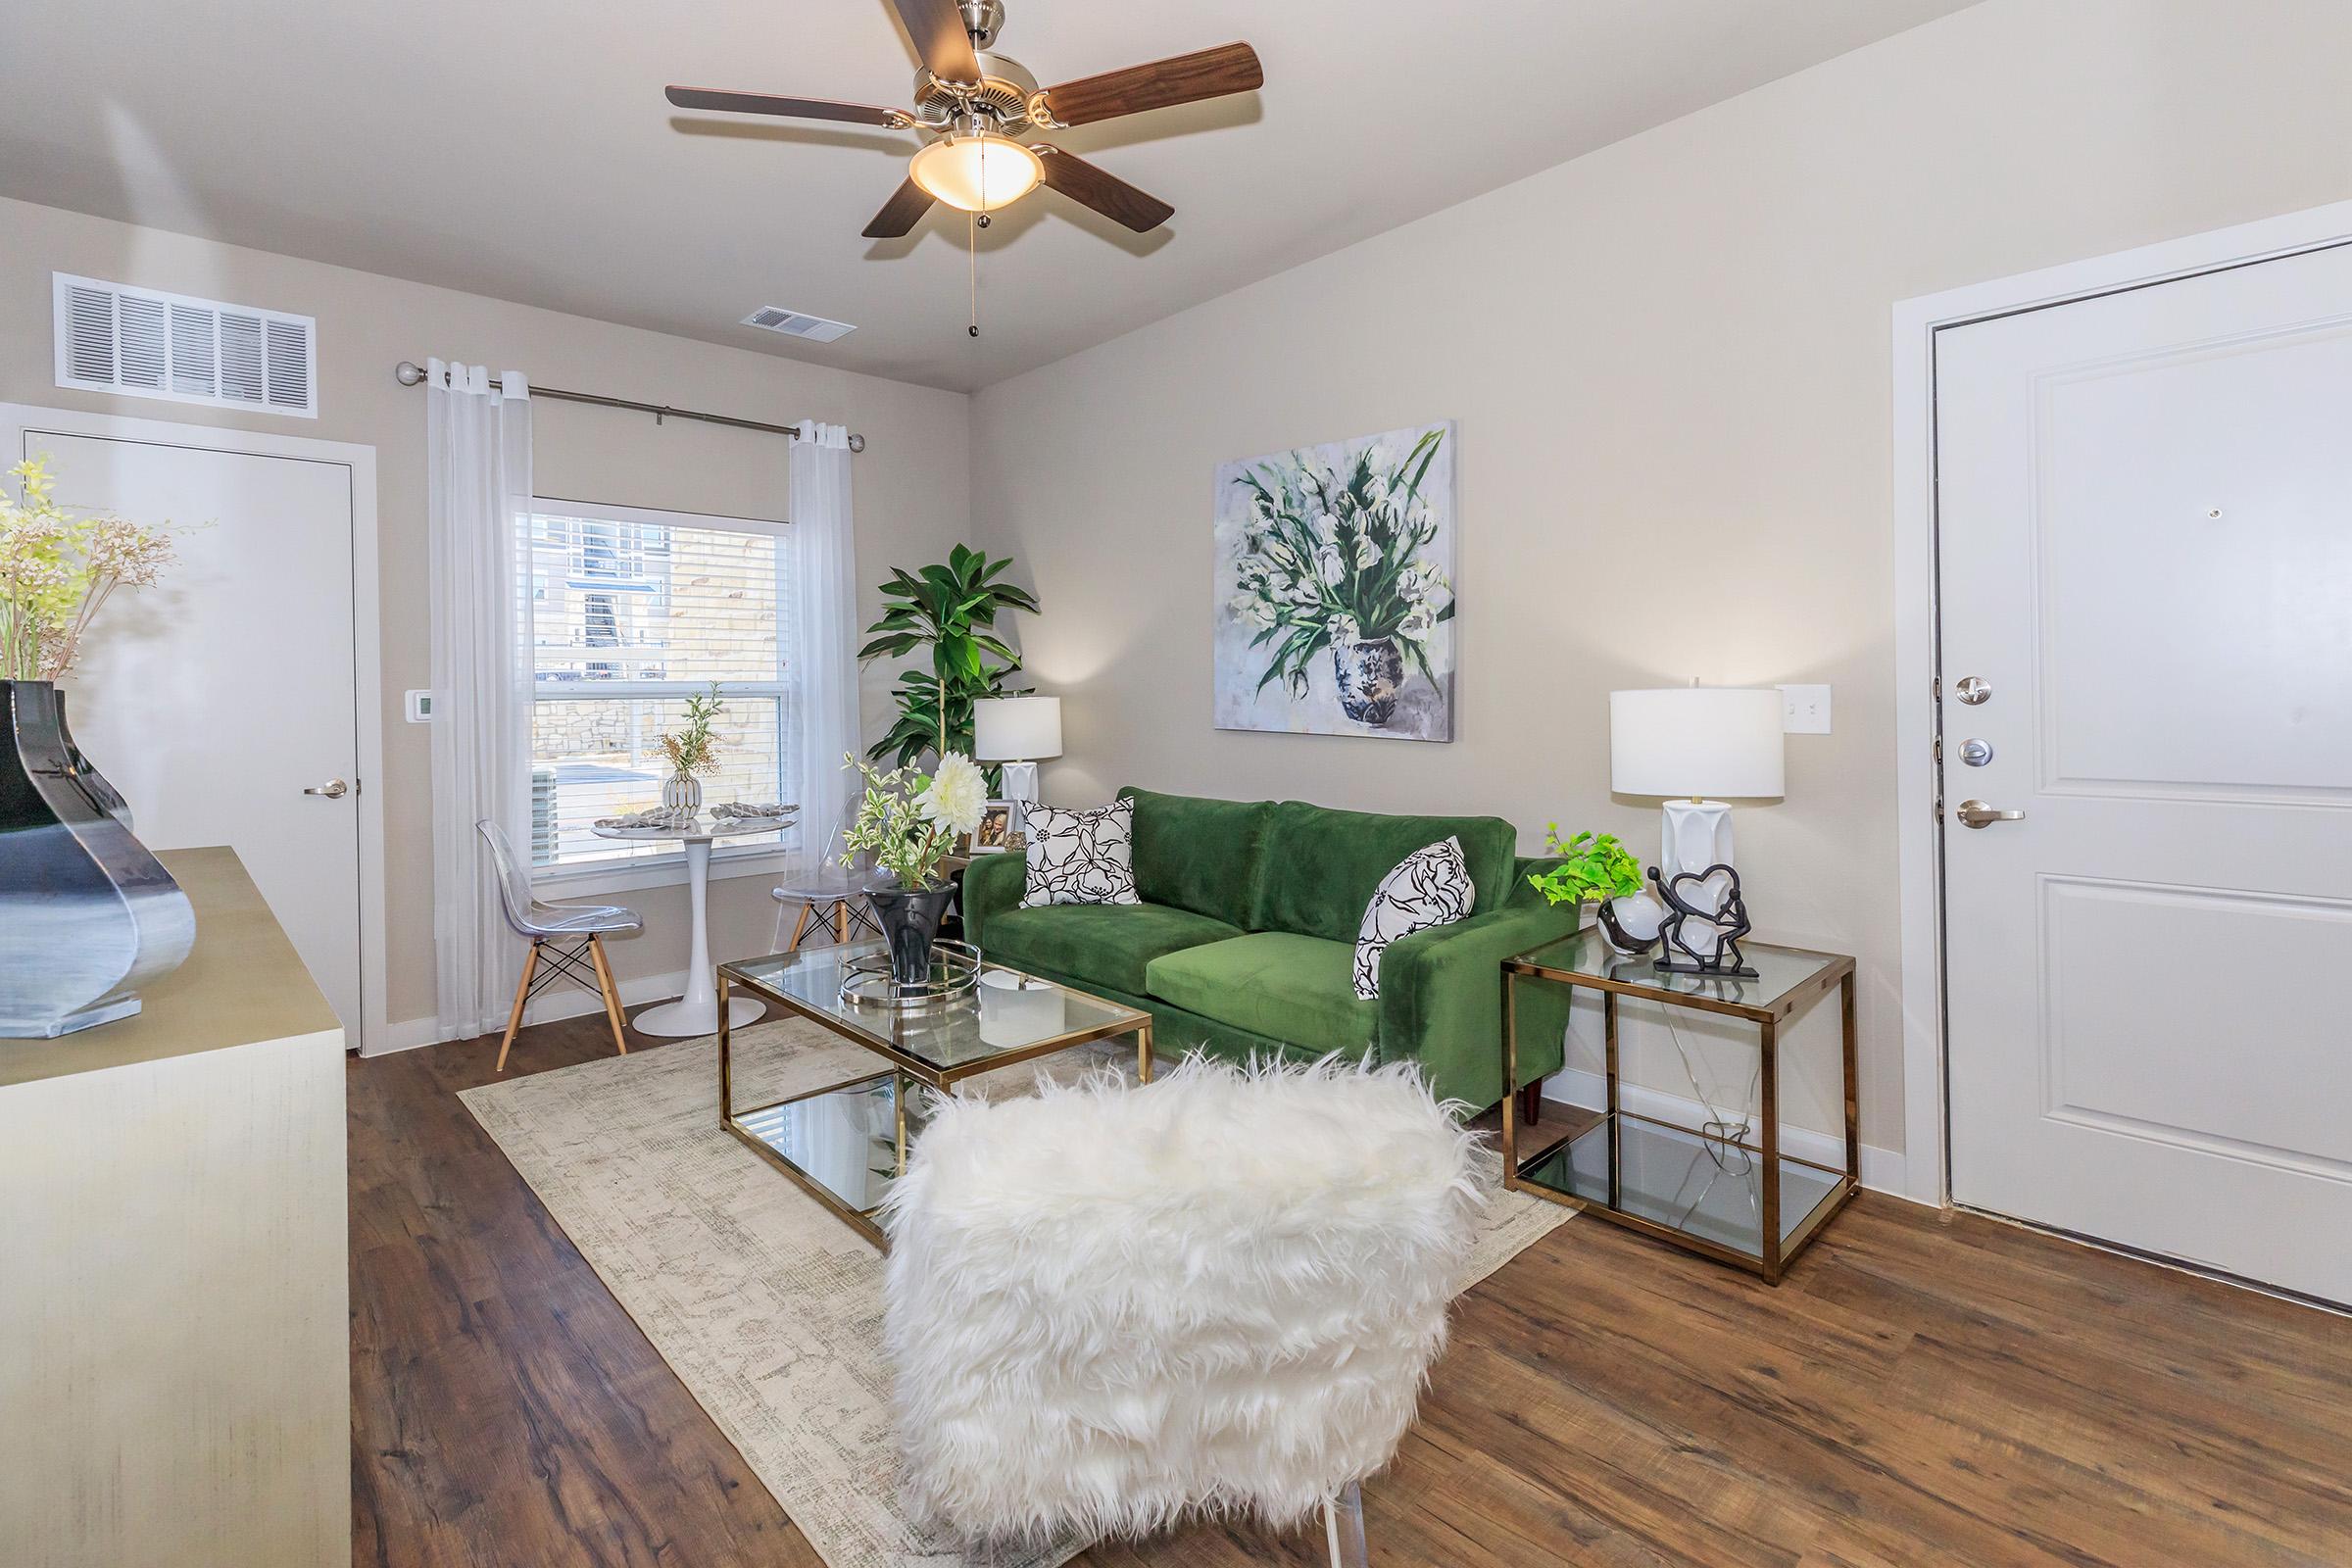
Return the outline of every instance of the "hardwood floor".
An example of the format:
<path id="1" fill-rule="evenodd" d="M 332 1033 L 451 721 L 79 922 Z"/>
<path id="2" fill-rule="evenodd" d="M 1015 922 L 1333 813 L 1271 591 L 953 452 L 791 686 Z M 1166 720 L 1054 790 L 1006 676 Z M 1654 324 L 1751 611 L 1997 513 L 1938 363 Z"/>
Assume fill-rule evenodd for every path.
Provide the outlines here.
<path id="1" fill-rule="evenodd" d="M 1592 1220 L 1571 1222 L 1463 1298 L 1451 1347 L 1394 1467 L 1364 1488 L 1373 1555 L 1382 1568 L 1570 1564 L 1903 1568 L 1924 1564 L 2352 1564 L 2352 1321 L 1972 1217 L 1953 1218 L 1866 1193 L 1774 1289 Z M 355 1563 L 392 1565 L 633 1565 L 815 1568 L 819 1560 L 454 1096 L 491 1076 L 497 1038 L 351 1063 Z M 1079 1560 L 1099 1568 L 1320 1563 L 1320 1540 L 1214 1526 L 1146 1543 L 1103 1544 Z M 541 1071 L 612 1052 L 602 1017 L 524 1030 L 509 1071 Z M 663 1044 L 631 1031 L 631 1052 Z"/>

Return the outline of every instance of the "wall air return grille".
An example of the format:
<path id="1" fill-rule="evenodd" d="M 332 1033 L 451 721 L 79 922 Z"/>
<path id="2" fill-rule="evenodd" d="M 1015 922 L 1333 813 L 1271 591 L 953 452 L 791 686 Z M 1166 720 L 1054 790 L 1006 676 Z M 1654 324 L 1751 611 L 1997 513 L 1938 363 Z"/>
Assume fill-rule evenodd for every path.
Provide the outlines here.
<path id="1" fill-rule="evenodd" d="M 856 329 L 853 325 L 777 307 L 763 307 L 744 318 L 743 324 L 812 342 L 829 343 L 840 339 Z"/>
<path id="2" fill-rule="evenodd" d="M 248 308 L 58 273 L 53 274 L 56 381 L 62 387 L 316 417 L 316 321 L 311 318 Z"/>

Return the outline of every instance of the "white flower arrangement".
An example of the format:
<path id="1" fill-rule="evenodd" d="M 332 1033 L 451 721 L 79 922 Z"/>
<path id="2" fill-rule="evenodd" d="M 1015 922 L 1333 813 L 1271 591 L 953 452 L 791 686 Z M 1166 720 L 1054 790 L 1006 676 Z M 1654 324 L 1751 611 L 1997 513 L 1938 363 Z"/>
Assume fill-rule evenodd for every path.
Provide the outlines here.
<path id="1" fill-rule="evenodd" d="M 986 781 L 970 759 L 959 753 L 948 753 L 928 776 L 906 766 L 882 772 L 854 757 L 847 759 L 865 778 L 865 792 L 846 838 L 842 864 L 855 868 L 858 852 L 871 852 L 878 866 L 896 878 L 899 886 L 911 892 L 937 886 L 939 866 L 959 836 L 977 830 L 986 803 Z"/>

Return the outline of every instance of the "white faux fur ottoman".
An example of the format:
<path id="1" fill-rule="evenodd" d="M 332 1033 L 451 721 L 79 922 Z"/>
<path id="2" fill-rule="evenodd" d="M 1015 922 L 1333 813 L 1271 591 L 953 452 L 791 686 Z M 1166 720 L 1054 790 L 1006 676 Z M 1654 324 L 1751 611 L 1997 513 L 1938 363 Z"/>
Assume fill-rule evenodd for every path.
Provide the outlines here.
<path id="1" fill-rule="evenodd" d="M 1096 1534 L 1144 1534 L 1193 1512 L 1242 1510 L 1290 1526 L 1388 1460 L 1412 1418 L 1424 1373 L 1446 1343 L 1446 1310 L 1471 1247 L 1479 1142 L 1434 1102 L 1411 1067 L 1242 1069 L 1196 1056 L 1150 1087 L 1132 1088 L 1108 1074 L 1010 1101 L 950 1100 L 923 1133 L 888 1201 L 887 1337 L 910 1500 L 976 1540 L 1025 1536 L 1067 1521 Z"/>

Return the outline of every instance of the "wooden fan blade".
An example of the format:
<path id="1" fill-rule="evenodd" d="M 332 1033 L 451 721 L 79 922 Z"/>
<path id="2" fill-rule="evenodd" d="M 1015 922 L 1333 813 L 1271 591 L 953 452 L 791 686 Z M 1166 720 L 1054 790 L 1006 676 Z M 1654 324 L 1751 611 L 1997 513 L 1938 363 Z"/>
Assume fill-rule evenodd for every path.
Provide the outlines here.
<path id="1" fill-rule="evenodd" d="M 934 205 L 934 198 L 910 178 L 904 182 L 862 232 L 864 237 L 872 239 L 898 238 L 906 235 Z"/>
<path id="2" fill-rule="evenodd" d="M 669 103 L 683 109 L 774 116 L 898 127 L 913 122 L 906 112 L 884 107 L 828 100 L 705 89 L 671 85 L 665 90 Z"/>
<path id="3" fill-rule="evenodd" d="M 1082 159 L 1048 144 L 1038 144 L 1032 149 L 1041 159 L 1045 184 L 1142 234 L 1166 222 L 1176 211 L 1170 206 Z"/>
<path id="4" fill-rule="evenodd" d="M 1075 126 L 1155 109 L 1254 90 L 1264 85 L 1263 69 L 1253 49 L 1248 43 L 1236 43 L 1050 87 L 1044 95 L 1055 122 Z"/>
<path id="5" fill-rule="evenodd" d="M 943 81 L 976 85 L 983 77 L 956 0 L 892 0 L 903 24 L 926 68 Z"/>

